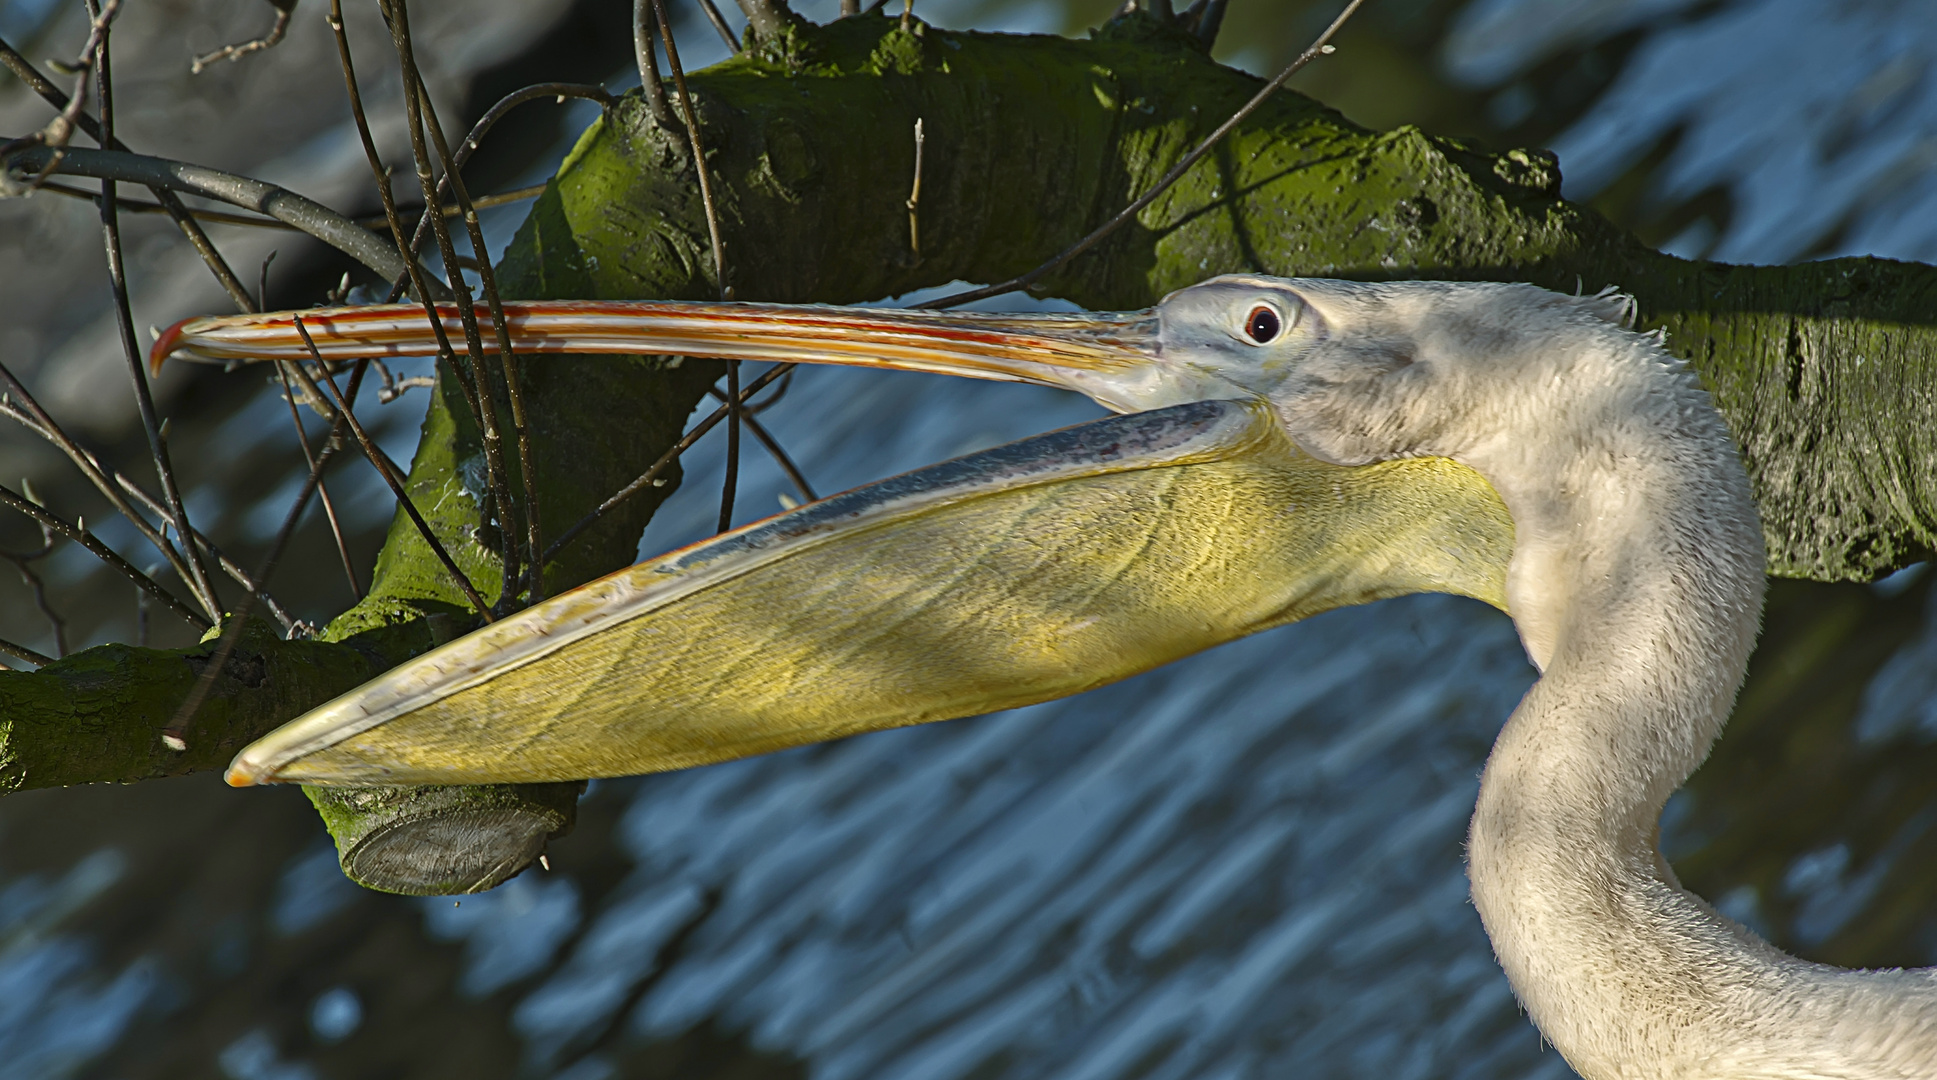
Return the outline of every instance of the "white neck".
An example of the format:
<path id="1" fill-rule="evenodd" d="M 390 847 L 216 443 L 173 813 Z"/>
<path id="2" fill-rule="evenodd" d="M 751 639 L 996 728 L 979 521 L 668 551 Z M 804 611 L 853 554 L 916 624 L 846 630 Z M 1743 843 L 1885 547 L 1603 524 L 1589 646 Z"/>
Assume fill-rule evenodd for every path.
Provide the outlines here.
<path id="1" fill-rule="evenodd" d="M 1719 420 L 1688 425 L 1687 405 L 1713 417 L 1704 396 L 1686 378 L 1653 409 L 1661 419 L 1542 443 L 1508 440 L 1461 455 L 1498 487 L 1516 521 L 1516 550 L 1509 578 L 1509 607 L 1543 676 L 1505 725 L 1485 770 L 1468 846 L 1473 899 L 1515 990 L 1543 1033 L 1584 1077 L 1927 1078 L 1937 1074 L 1937 970 L 1855 972 L 1806 963 L 1776 950 L 1681 888 L 1653 842 L 1662 804 L 1706 755 L 1731 708 L 1758 628 L 1763 585 L 1761 539 L 1745 477 Z"/>

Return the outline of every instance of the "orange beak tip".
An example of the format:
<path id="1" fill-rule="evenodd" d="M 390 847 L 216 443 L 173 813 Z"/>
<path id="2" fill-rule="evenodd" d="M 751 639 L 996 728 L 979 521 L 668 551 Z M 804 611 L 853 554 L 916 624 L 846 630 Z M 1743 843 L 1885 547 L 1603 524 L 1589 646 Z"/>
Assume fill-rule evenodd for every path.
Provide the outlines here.
<path id="1" fill-rule="evenodd" d="M 165 361 L 177 349 L 185 328 L 194 319 L 184 319 L 177 322 L 158 335 L 150 351 L 149 366 L 151 377 L 158 376 Z"/>

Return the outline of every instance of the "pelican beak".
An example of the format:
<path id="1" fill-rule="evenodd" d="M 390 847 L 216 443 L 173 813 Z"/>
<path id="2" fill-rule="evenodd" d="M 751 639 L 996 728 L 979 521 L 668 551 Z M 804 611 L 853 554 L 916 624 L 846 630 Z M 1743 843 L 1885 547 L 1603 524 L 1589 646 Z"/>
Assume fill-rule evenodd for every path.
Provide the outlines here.
<path id="1" fill-rule="evenodd" d="M 1261 403 L 1209 400 L 1099 420 L 862 487 L 627 569 L 523 611 L 416 659 L 245 747 L 228 772 L 229 783 L 447 784 L 577 779 L 679 769 L 867 731 L 998 710 L 1078 693 L 1267 627 L 1381 597 L 1420 591 L 1458 592 L 1502 606 L 1513 527 L 1497 495 L 1475 472 L 1440 458 L 1340 468 L 1304 455 Z M 965 344 L 950 347 L 948 363 L 1039 381 L 1030 361 L 985 355 Z M 814 335 L 796 331 L 788 347 L 836 348 Z M 718 353 L 720 339 L 691 334 L 692 351 Z"/>
<path id="2" fill-rule="evenodd" d="M 1077 390 L 1121 411 L 1149 404 L 1145 394 L 1132 401 L 1111 390 L 1118 383 L 1138 384 L 1154 362 L 1157 321 L 1154 312 L 1001 315 L 997 314 L 802 305 L 708 304 L 668 302 L 539 301 L 505 303 L 506 330 L 517 353 L 657 354 L 870 366 L 1050 385 Z M 439 340 L 421 305 L 394 304 L 184 320 L 160 335 L 149 354 L 154 371 L 175 354 L 219 362 L 310 359 L 297 319 L 324 360 L 437 356 Z M 438 308 L 447 340 L 463 340 L 458 307 L 444 304 Z M 481 305 L 475 311 L 488 341 L 493 335 L 490 311 Z"/>

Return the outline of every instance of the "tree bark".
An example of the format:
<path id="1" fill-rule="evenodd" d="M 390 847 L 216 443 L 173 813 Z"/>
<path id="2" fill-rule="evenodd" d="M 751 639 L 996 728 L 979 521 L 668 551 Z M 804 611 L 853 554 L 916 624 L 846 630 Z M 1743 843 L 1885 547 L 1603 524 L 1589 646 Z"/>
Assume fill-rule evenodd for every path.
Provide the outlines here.
<path id="1" fill-rule="evenodd" d="M 1791 267 L 1730 267 L 1663 256 L 1559 194 L 1559 170 L 1545 153 L 1496 153 L 1415 130 L 1368 131 L 1289 91 L 1276 96 L 1132 224 L 1040 285 L 1090 308 L 1135 308 L 1216 273 L 1527 281 L 1566 291 L 1621 287 L 1702 376 L 1739 439 L 1763 513 L 1772 574 L 1828 580 L 1868 579 L 1930 555 L 1937 533 L 1937 267 L 1853 258 Z M 875 16 L 791 29 L 781 49 L 752 50 L 690 79 L 721 198 L 730 285 L 742 300 L 855 302 L 955 280 L 1002 281 L 1062 249 L 1128 202 L 1259 87 L 1255 78 L 1215 65 L 1192 36 L 1133 14 L 1086 41 L 949 32 Z M 0 789 L 133 779 L 220 766 L 236 746 L 473 623 L 444 571 L 400 513 L 384 545 L 369 598 L 333 622 L 321 642 L 282 642 L 252 633 L 179 755 L 158 740 L 201 650 L 93 649 L 32 673 L 0 674 Z M 498 274 L 508 297 L 703 298 L 718 295 L 697 186 L 683 143 L 656 126 L 635 94 L 588 129 L 513 241 Z M 666 450 L 720 368 L 712 361 L 544 357 L 524 364 L 547 535 L 555 536 Z M 498 590 L 497 541 L 479 532 L 478 438 L 453 387 L 438 387 L 408 483 L 412 497 L 483 594 Z M 629 503 L 545 569 L 553 592 L 631 563 L 640 530 L 672 482 Z M 325 814 L 347 852 L 397 814 L 411 816 L 427 796 L 340 796 Z M 907 211 L 917 118 L 926 130 L 918 255 L 910 249 Z M 506 849 L 528 850 L 532 823 L 560 805 L 557 791 L 537 791 L 505 834 Z M 469 884 L 501 880 L 502 853 L 483 852 Z M 465 876 L 444 863 L 418 885 L 443 888 Z M 472 789 L 480 805 L 501 806 L 499 789 Z"/>

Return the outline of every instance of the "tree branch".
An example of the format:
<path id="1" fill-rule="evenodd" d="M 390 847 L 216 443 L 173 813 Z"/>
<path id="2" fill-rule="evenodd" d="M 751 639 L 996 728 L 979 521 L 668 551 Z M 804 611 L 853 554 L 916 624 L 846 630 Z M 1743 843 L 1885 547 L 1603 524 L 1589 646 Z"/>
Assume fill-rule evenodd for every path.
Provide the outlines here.
<path id="1" fill-rule="evenodd" d="M 405 274 L 406 267 L 391 242 L 317 202 L 267 182 L 185 162 L 123 152 L 69 147 L 62 150 L 53 172 L 140 184 L 156 191 L 166 190 L 196 195 L 257 211 L 290 225 L 344 252 L 388 280 Z M 6 170 L 33 173 L 56 161 L 56 151 L 46 147 L 31 147 L 12 154 L 5 162 Z"/>

